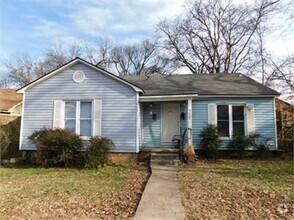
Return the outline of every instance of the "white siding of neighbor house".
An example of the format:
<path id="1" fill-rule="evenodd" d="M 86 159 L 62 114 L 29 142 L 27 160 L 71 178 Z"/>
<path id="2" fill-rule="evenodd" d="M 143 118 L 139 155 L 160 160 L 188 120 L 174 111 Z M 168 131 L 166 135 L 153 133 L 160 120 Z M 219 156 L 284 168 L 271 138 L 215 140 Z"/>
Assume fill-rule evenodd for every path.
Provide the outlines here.
<path id="1" fill-rule="evenodd" d="M 27 139 L 34 131 L 44 128 L 52 128 L 53 122 L 54 100 L 102 100 L 102 132 L 101 136 L 112 139 L 115 145 L 113 152 L 136 152 L 137 130 L 137 111 L 136 92 L 133 88 L 81 63 L 77 63 L 30 89 L 25 92 L 21 146 L 21 150 L 33 150 L 37 148 Z M 84 82 L 80 83 L 75 83 L 72 78 L 73 73 L 78 70 L 82 70 L 86 76 Z"/>

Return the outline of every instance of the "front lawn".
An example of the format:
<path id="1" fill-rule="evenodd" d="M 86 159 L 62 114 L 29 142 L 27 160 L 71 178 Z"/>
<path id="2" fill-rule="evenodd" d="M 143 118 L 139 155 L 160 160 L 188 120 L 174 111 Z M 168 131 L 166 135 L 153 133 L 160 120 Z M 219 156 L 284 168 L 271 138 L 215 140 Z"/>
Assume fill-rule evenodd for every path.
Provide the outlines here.
<path id="1" fill-rule="evenodd" d="M 59 219 L 101 219 L 128 218 L 134 215 L 144 187 L 148 177 L 148 173 L 146 167 L 122 166 L 107 166 L 98 170 L 50 168 L 51 169 L 37 168 L 0 168 L 0 219 L 38 219 L 42 218 Z"/>
<path id="2" fill-rule="evenodd" d="M 294 199 L 293 192 L 293 160 L 274 160 L 270 161 L 248 160 L 219 160 L 215 162 L 199 161 L 193 166 L 185 166 L 181 167 L 178 175 L 183 204 L 186 210 L 187 219 L 291 219 L 293 216 Z"/>

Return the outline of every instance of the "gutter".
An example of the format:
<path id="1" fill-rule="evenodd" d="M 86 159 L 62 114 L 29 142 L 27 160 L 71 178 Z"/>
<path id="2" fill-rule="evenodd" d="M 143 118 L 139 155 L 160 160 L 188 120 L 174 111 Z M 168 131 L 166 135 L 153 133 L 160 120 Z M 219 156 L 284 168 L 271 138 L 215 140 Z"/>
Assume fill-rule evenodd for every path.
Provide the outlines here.
<path id="1" fill-rule="evenodd" d="M 189 95 L 168 95 L 152 96 L 140 96 L 139 98 L 140 102 L 161 101 L 183 101 L 188 99 L 192 99 L 193 98 L 198 97 L 198 94 L 191 94 Z"/>

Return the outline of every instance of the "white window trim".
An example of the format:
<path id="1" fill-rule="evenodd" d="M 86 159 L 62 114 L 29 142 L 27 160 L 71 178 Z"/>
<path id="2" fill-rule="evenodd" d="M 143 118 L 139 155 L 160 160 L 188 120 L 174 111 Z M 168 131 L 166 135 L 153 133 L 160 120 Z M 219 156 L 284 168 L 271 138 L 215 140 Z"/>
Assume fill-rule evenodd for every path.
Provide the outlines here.
<path id="1" fill-rule="evenodd" d="M 80 110 L 81 102 L 91 102 L 91 136 L 82 136 L 80 137 L 84 140 L 89 140 L 93 134 L 93 121 L 94 117 L 93 106 L 93 100 L 78 100 L 80 101 L 74 100 L 64 100 L 64 103 L 69 102 L 75 102 L 76 106 L 76 119 L 75 117 L 76 122 L 75 127 L 76 125 L 75 133 L 78 135 L 80 135 L 80 120 L 81 122 L 80 114 Z M 64 104 L 64 109 L 63 116 L 64 114 L 63 124 L 63 128 L 65 128 L 65 119 L 66 121 L 65 114 L 65 106 Z M 85 119 L 84 117 L 83 119 Z"/>
<path id="2" fill-rule="evenodd" d="M 227 105 L 229 109 L 228 108 L 229 112 L 229 137 L 219 137 L 220 140 L 232 140 L 233 136 L 233 110 L 232 112 L 233 106 L 242 106 L 244 110 L 244 135 L 247 136 L 248 136 L 247 125 L 247 115 L 246 104 L 244 103 L 218 103 L 217 106 L 220 105 Z M 217 116 L 217 120 L 218 122 L 218 118 Z"/>

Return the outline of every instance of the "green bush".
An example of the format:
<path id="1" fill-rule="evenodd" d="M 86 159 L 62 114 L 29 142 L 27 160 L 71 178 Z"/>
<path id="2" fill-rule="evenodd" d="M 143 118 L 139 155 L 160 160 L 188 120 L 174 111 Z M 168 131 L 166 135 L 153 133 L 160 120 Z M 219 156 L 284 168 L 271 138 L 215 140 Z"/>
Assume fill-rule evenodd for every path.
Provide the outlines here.
<path id="1" fill-rule="evenodd" d="M 1 125 L 0 128 L 0 132 L 1 158 L 4 159 L 9 159 L 14 157 L 18 157 L 21 155 L 19 150 L 19 146 L 20 130 L 21 119 L 20 117 L 16 119 L 5 125 Z"/>
<path id="2" fill-rule="evenodd" d="M 257 156 L 261 158 L 270 158 L 268 157 L 272 156 L 271 151 L 270 152 L 271 146 L 267 143 L 271 140 L 269 139 L 265 139 L 259 134 L 254 133 L 249 136 L 250 143 L 256 151 L 257 152 Z"/>
<path id="3" fill-rule="evenodd" d="M 67 167 L 73 164 L 74 156 L 76 152 L 82 148 L 83 144 L 82 139 L 77 135 L 69 130 L 61 129 L 41 129 L 43 130 L 36 131 L 28 138 L 37 145 L 38 149 L 34 154 L 34 158 L 36 163 L 44 167 L 48 167 L 63 166 Z"/>
<path id="4" fill-rule="evenodd" d="M 216 127 L 212 125 L 209 125 L 203 129 L 201 133 L 201 135 L 202 141 L 201 141 L 204 153 L 207 158 L 214 158 L 214 160 L 217 156 L 218 149 L 219 145 L 219 139 L 217 133 L 217 129 Z"/>
<path id="5" fill-rule="evenodd" d="M 88 168 L 98 168 L 99 166 L 103 166 L 108 163 L 108 155 L 111 149 L 114 145 L 112 141 L 112 140 L 109 139 L 104 137 L 95 136 L 90 139 L 90 144 L 89 148 L 85 153 L 85 166 Z"/>
<path id="6" fill-rule="evenodd" d="M 269 158 L 273 155 L 272 154 L 270 150 L 270 147 L 266 144 L 263 143 L 258 145 L 257 144 L 256 148 L 258 155 L 261 158 Z"/>
<path id="7" fill-rule="evenodd" d="M 236 152 L 239 157 L 243 157 L 245 154 L 248 147 L 250 143 L 250 139 L 241 134 L 238 133 L 234 135 L 232 140 L 231 140 L 229 144 L 229 148 L 235 152 Z"/>

